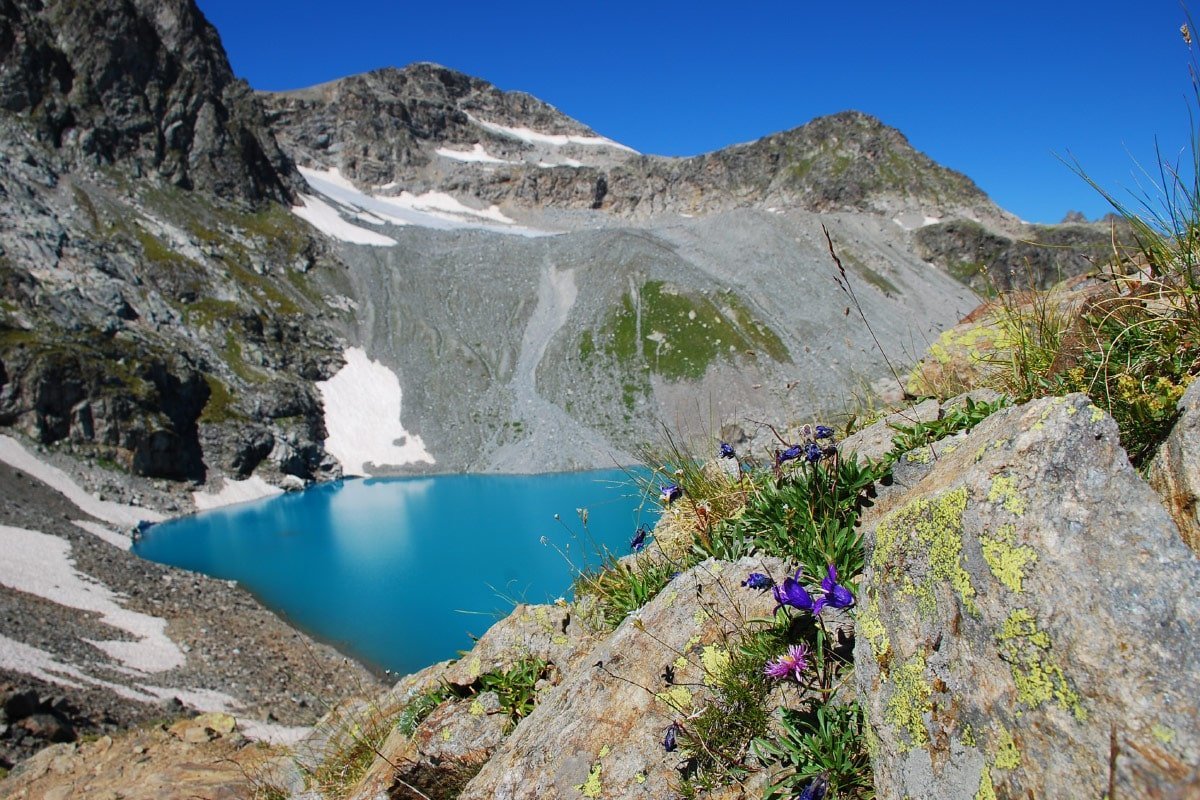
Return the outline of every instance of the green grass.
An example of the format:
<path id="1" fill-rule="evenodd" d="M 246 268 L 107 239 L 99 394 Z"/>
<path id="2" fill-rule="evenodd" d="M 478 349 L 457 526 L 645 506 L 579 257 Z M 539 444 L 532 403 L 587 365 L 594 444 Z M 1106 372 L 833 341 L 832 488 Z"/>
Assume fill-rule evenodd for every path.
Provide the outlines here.
<path id="1" fill-rule="evenodd" d="M 765 800 L 778 800 L 797 796 L 815 777 L 822 776 L 829 780 L 831 796 L 844 800 L 867 800 L 874 797 L 873 778 L 866 740 L 866 726 L 865 713 L 857 703 L 842 705 L 815 703 L 802 710 L 785 709 L 780 714 L 778 735 L 756 739 L 754 749 L 761 762 L 774 766 L 779 770 L 766 792 Z"/>
<path id="2" fill-rule="evenodd" d="M 777 335 L 766 326 L 753 319 L 742 301 L 730 293 L 721 293 L 716 297 L 731 309 L 728 314 L 706 295 L 688 292 L 660 281 L 648 281 L 642 285 L 636 297 L 625 295 L 619 308 L 610 315 L 598 337 L 608 355 L 627 371 L 646 364 L 650 371 L 669 380 L 699 379 L 717 359 L 729 360 L 738 355 L 761 348 L 773 357 L 786 357 L 786 351 Z M 585 351 L 581 340 L 581 358 Z"/>
<path id="3" fill-rule="evenodd" d="M 319 790 L 324 797 L 339 800 L 348 796 L 351 791 L 367 773 L 395 724 L 395 720 L 375 709 L 352 721 L 343 744 L 328 754 L 309 776 L 311 787 Z"/>

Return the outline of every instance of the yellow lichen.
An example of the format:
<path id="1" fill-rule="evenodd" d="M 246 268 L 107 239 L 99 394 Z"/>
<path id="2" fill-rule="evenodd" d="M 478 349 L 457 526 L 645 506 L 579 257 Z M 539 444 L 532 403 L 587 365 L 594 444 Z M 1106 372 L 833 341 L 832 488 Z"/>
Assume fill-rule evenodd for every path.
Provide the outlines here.
<path id="1" fill-rule="evenodd" d="M 1088 409 L 1090 412 L 1090 422 L 1093 424 L 1097 423 L 1104 419 L 1106 413 L 1101 409 L 1094 405 L 1089 405 Z"/>
<path id="2" fill-rule="evenodd" d="M 917 653 L 891 672 L 890 681 L 893 685 L 890 697 L 885 708 L 885 720 L 897 728 L 907 731 L 909 742 L 900 746 L 904 752 L 915 747 L 924 746 L 929 740 L 923 716 L 932 710 L 931 701 L 932 689 L 924 676 L 926 664 L 923 654 Z"/>
<path id="3" fill-rule="evenodd" d="M 996 753 L 992 764 L 999 769 L 1012 770 L 1020 766 L 1021 758 L 1020 753 L 1010 732 L 1001 725 L 997 738 Z"/>
<path id="4" fill-rule="evenodd" d="M 975 600 L 976 592 L 961 564 L 962 544 L 962 520 L 968 498 L 968 488 L 961 487 L 933 498 L 919 497 L 883 519 L 876 528 L 876 547 L 871 561 L 883 581 L 897 573 L 905 577 L 903 593 L 916 596 L 919 609 L 927 613 L 932 611 L 930 604 L 936 605 L 932 587 L 948 581 L 957 592 L 964 606 L 970 613 L 979 614 Z M 911 583 L 911 570 L 904 570 L 904 561 L 918 562 L 927 558 L 929 566 L 927 579 L 920 585 Z"/>
<path id="5" fill-rule="evenodd" d="M 981 775 L 979 788 L 974 797 L 974 800 L 996 800 L 996 796 L 991 776 L 989 767 L 985 765 Z"/>
<path id="6" fill-rule="evenodd" d="M 486 714 L 486 710 L 482 704 L 477 700 L 473 700 L 469 707 L 469 713 L 473 716 L 482 716 Z"/>
<path id="7" fill-rule="evenodd" d="M 856 617 L 856 631 L 866 637 L 877 660 L 882 659 L 888 652 L 890 644 L 885 627 L 882 622 L 877 599 L 872 595 L 868 599 L 865 605 L 860 605 Z"/>
<path id="8" fill-rule="evenodd" d="M 595 763 L 592 767 L 586 780 L 581 784 L 574 787 L 583 797 L 594 798 L 600 797 L 602 792 L 601 773 L 602 768 L 600 763 Z"/>
<path id="9" fill-rule="evenodd" d="M 1016 530 L 1013 524 L 1005 524 L 998 529 L 994 537 L 985 536 L 981 537 L 981 546 L 984 558 L 994 576 L 1011 591 L 1019 593 L 1023 590 L 1023 580 L 1025 576 L 1025 568 L 1037 560 L 1037 553 L 1030 547 L 1016 545 Z"/>
<path id="10" fill-rule="evenodd" d="M 1011 476 L 999 475 L 993 479 L 987 498 L 989 502 L 998 503 L 1006 510 L 1016 516 L 1022 516 L 1026 510 L 1026 502 L 1017 489 L 1015 480 Z"/>
<path id="11" fill-rule="evenodd" d="M 1171 744 L 1174 740 L 1176 735 L 1174 730 L 1161 724 L 1156 724 L 1151 727 L 1151 732 L 1155 739 L 1165 745 Z"/>
<path id="12" fill-rule="evenodd" d="M 451 741 L 452 737 L 452 731 L 448 728 L 446 728 L 441 731 L 441 739 L 445 742 Z"/>
<path id="13" fill-rule="evenodd" d="M 1069 711 L 1081 722 L 1087 719 L 1087 711 L 1083 709 L 1079 695 L 1071 687 L 1062 669 L 1051 656 L 1052 644 L 1049 635 L 1038 627 L 1036 618 L 1026 609 L 1020 608 L 1010 613 L 997 636 L 1001 657 L 1009 666 L 1016 687 L 1018 701 L 1031 709 L 1053 700 L 1062 708 Z"/>
<path id="14" fill-rule="evenodd" d="M 656 694 L 656 698 L 674 710 L 683 713 L 688 713 L 691 709 L 693 698 L 691 690 L 684 686 L 672 686 L 670 689 Z"/>
<path id="15" fill-rule="evenodd" d="M 698 608 L 693 615 L 693 620 L 695 624 L 699 625 L 704 623 L 708 618 L 708 612 L 703 608 Z"/>
<path id="16" fill-rule="evenodd" d="M 602 746 L 599 752 L 599 758 L 603 759 L 605 757 L 610 754 L 611 750 L 610 746 L 606 744 Z"/>
<path id="17" fill-rule="evenodd" d="M 905 455 L 905 459 L 908 463 L 925 465 L 931 463 L 934 458 L 932 446 L 926 446 L 911 451 Z"/>
<path id="18" fill-rule="evenodd" d="M 559 634 L 552 637 L 552 644 L 560 646 L 565 645 L 569 643 L 569 638 L 561 634 Z"/>
<path id="19" fill-rule="evenodd" d="M 686 667 L 689 663 L 686 657 L 681 655 L 675 659 L 674 664 L 675 669 L 682 669 Z"/>
<path id="20" fill-rule="evenodd" d="M 482 663 L 479 656 L 472 656 L 471 660 L 468 663 L 468 673 L 471 680 L 473 681 L 478 678 L 482 670 Z"/>
<path id="21" fill-rule="evenodd" d="M 967 747 L 974 748 L 977 744 L 972 726 L 968 725 L 963 730 L 961 738 L 962 744 Z"/>
<path id="22" fill-rule="evenodd" d="M 704 681 L 706 685 L 713 686 L 728 672 L 731 662 L 730 652 L 716 645 L 709 645 L 704 648 L 700 657 L 701 664 L 705 672 Z"/>
<path id="23" fill-rule="evenodd" d="M 642 772 L 637 772 L 634 777 L 635 782 L 640 785 L 645 783 L 647 779 L 646 775 Z"/>

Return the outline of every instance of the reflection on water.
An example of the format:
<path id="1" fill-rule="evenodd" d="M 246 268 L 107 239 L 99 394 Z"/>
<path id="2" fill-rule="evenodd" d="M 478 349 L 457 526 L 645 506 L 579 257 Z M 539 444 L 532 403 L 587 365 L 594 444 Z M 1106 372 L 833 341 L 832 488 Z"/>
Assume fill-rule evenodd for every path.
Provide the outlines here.
<path id="1" fill-rule="evenodd" d="M 151 528 L 134 549 L 141 557 L 241 582 L 270 607 L 312 633 L 377 666 L 405 673 L 455 655 L 511 608 L 513 601 L 548 602 L 568 591 L 572 575 L 561 550 L 577 565 L 596 562 L 594 542 L 622 555 L 637 524 L 654 521 L 651 509 L 625 471 L 608 471 L 529 476 L 455 475 L 417 478 L 339 481 L 291 494 L 175 520 Z M 588 508 L 588 536 L 584 536 L 575 511 Z"/>

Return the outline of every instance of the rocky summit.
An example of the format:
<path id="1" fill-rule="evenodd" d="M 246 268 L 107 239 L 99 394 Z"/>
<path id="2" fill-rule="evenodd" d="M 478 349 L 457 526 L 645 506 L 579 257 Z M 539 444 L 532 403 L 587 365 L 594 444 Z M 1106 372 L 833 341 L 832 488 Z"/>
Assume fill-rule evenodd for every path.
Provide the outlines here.
<path id="1" fill-rule="evenodd" d="M 685 441 L 720 435 L 744 454 L 767 455 L 804 420 L 903 400 L 902 372 L 994 289 L 1047 286 L 1115 261 L 1121 225 L 1028 226 L 998 207 L 965 176 L 936 164 L 881 120 L 850 110 L 693 158 L 642 155 L 537 99 L 431 63 L 388 68 L 290 92 L 256 92 L 233 74 L 217 33 L 191 0 L 0 0 L 0 550 L 0 768 L 39 752 L 0 786 L 3 796 L 124 796 L 119 774 L 138 775 L 152 797 L 268 792 L 259 796 L 663 797 L 704 770 L 663 745 L 665 734 L 720 698 L 718 675 L 743 622 L 772 614 L 773 595 L 743 593 L 750 569 L 782 577 L 794 564 L 710 548 L 686 566 L 628 560 L 614 570 L 651 570 L 661 585 L 630 615 L 596 611 L 601 600 L 517 609 L 459 662 L 433 666 L 386 689 L 364 670 L 283 624 L 239 586 L 142 562 L 128 552 L 134 525 L 346 476 L 466 471 L 540 472 L 627 464 L 666 428 Z M 870 546 L 855 645 L 849 612 L 838 617 L 836 651 L 862 660 L 853 688 L 880 749 L 873 762 L 880 796 L 1060 796 L 1081 785 L 1091 794 L 1181 797 L 1196 789 L 1195 666 L 1170 641 L 1194 641 L 1195 609 L 1169 588 L 1195 584 L 1195 502 L 1195 391 L 1187 393 L 1171 438 L 1149 467 L 1154 493 L 1130 470 L 1107 422 L 1079 397 L 1013 409 L 926 460 L 900 460 L 888 481 L 864 482 L 879 505 L 860 525 Z M 896 425 L 936 425 L 960 412 L 931 400 L 854 435 L 844 452 L 892 460 Z M 773 778 L 743 746 L 738 769 L 705 796 L 758 796 Z M 659 537 L 707 532 L 708 507 L 669 514 Z M 1104 647 L 1085 632 L 1123 626 L 1120 676 L 1106 672 Z M 246 750 L 243 736 L 304 741 L 286 756 Z M 775 690 L 776 707 L 795 711 L 812 698 Z M 906 525 L 929 534 L 926 553 L 895 533 Z M 167 715 L 194 721 L 122 732 Z M 194 760 L 230 759 L 211 771 Z"/>

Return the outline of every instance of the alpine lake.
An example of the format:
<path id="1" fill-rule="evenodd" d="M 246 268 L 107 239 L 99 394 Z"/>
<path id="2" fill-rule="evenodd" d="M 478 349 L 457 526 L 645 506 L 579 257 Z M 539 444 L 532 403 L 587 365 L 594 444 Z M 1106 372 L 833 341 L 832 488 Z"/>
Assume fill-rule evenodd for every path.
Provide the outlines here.
<path id="1" fill-rule="evenodd" d="M 617 557 L 629 552 L 630 540 L 639 524 L 654 525 L 658 511 L 630 471 L 612 470 L 536 475 L 462 475 L 344 480 L 315 486 L 307 490 L 177 518 L 149 528 L 133 548 L 140 557 L 238 582 L 292 624 L 373 667 L 404 674 L 459 654 L 518 602 L 543 603 L 570 596 L 572 582 L 580 568 L 599 566 L 604 550 Z"/>

